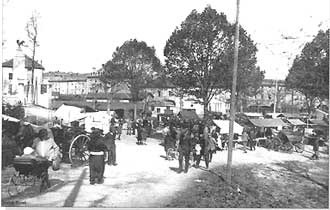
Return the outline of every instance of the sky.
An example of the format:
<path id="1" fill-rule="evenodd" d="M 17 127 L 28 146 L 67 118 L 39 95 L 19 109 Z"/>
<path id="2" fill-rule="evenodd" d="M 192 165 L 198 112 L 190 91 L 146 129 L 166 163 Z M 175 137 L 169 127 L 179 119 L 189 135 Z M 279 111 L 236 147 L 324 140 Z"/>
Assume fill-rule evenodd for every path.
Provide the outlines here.
<path id="1" fill-rule="evenodd" d="M 37 49 L 36 60 L 42 60 L 42 65 L 49 71 L 55 71 L 89 73 L 96 69 L 100 69 L 102 65 L 112 58 L 113 52 L 126 41 L 135 38 L 139 41 L 145 41 L 148 46 L 155 46 L 156 54 L 163 64 L 165 59 L 163 55 L 163 50 L 174 29 L 181 24 L 194 8 L 201 13 L 207 5 L 226 15 L 229 22 L 234 23 L 236 15 L 236 0 L 89 0 L 2 0 L 2 38 L 3 42 L 2 53 L 3 61 L 13 58 L 17 48 L 16 39 L 28 41 L 25 26 L 34 11 L 40 13 L 38 36 L 40 45 Z M 265 77 L 269 79 L 285 79 L 294 57 L 298 55 L 306 42 L 310 42 L 320 29 L 325 30 L 329 27 L 329 11 L 330 5 L 329 0 L 240 0 L 239 22 L 255 42 L 258 48 L 257 57 L 260 68 L 266 72 Z M 26 46 L 24 50 L 27 55 L 32 55 L 31 51 Z"/>

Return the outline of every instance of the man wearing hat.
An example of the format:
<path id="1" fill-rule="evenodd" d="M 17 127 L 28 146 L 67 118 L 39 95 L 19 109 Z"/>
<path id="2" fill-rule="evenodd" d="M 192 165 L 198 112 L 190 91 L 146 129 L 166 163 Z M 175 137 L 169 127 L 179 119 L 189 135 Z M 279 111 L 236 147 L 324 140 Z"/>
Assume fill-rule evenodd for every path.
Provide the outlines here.
<path id="1" fill-rule="evenodd" d="M 115 142 L 116 136 L 116 129 L 113 123 L 111 123 L 109 131 L 105 136 L 104 139 L 106 145 L 108 149 L 108 158 L 107 163 L 108 165 L 112 165 L 116 166 L 117 165 L 116 160 L 116 146 Z"/>
<path id="2" fill-rule="evenodd" d="M 184 160 L 184 172 L 187 173 L 189 168 L 189 163 L 190 153 L 192 148 L 191 143 L 192 134 L 190 128 L 190 126 L 188 122 L 183 122 L 181 129 L 181 130 L 179 133 L 179 143 L 178 147 L 179 157 L 179 172 L 180 174 L 183 170 L 183 158 Z"/>
<path id="3" fill-rule="evenodd" d="M 102 184 L 104 181 L 103 177 L 104 173 L 105 162 L 105 154 L 107 150 L 108 149 L 103 140 L 102 137 L 103 130 L 96 128 L 93 127 L 92 130 L 91 128 L 92 132 L 90 135 L 91 139 L 88 143 L 88 147 L 87 147 L 90 154 L 89 159 L 90 180 L 90 184 L 94 185 L 96 183 L 96 179 L 98 184 Z"/>

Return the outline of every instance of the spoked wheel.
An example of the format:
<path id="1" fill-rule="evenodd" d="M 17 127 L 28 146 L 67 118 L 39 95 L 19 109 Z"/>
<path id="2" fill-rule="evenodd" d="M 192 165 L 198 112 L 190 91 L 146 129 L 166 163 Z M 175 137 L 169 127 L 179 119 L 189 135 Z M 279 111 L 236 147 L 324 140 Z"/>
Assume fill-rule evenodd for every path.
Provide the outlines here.
<path id="1" fill-rule="evenodd" d="M 90 139 L 87 135 L 81 134 L 74 138 L 70 145 L 69 152 L 69 157 L 71 164 L 76 166 L 78 165 L 82 165 L 88 161 L 89 155 L 87 148 L 87 144 L 90 140 Z"/>
<path id="2" fill-rule="evenodd" d="M 273 140 L 273 148 L 275 151 L 279 151 L 279 149 L 281 145 L 281 140 L 277 137 L 276 136 Z"/>
<path id="3" fill-rule="evenodd" d="M 290 142 L 290 144 L 284 144 L 280 146 L 280 150 L 284 151 L 285 152 L 292 153 L 293 151 L 293 146 Z"/>

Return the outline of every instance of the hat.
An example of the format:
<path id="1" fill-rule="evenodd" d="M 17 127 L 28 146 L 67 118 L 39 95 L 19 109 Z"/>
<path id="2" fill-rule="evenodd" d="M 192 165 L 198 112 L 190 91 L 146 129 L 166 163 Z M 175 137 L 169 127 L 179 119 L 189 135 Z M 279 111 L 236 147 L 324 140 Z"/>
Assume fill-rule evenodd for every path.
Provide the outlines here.
<path id="1" fill-rule="evenodd" d="M 41 137 L 45 137 L 48 136 L 48 132 L 46 128 L 45 130 L 44 128 L 40 130 L 38 134 L 40 138 Z"/>

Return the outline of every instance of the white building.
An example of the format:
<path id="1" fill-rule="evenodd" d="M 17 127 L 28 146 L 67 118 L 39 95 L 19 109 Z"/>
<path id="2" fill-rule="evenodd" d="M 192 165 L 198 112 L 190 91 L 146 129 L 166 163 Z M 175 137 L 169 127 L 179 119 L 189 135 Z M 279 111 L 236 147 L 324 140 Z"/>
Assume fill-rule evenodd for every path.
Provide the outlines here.
<path id="1" fill-rule="evenodd" d="M 32 59 L 23 53 L 25 52 L 19 46 L 13 59 L 6 61 L 2 64 L 2 87 L 3 101 L 13 104 L 20 102 L 24 105 L 28 104 L 33 102 L 32 95 Z M 42 65 L 35 61 L 34 66 L 34 74 L 33 78 L 35 97 L 35 104 L 43 106 L 48 107 L 50 100 L 50 95 L 49 86 L 42 84 L 43 78 L 43 72 L 45 69 Z"/>
<path id="2" fill-rule="evenodd" d="M 173 112 L 173 114 L 178 114 L 182 109 L 195 110 L 196 114 L 202 117 L 204 114 L 204 108 L 202 104 L 193 96 L 183 96 L 182 98 L 175 94 L 176 88 L 174 85 L 165 78 L 157 78 L 153 83 L 149 85 L 149 87 L 144 90 L 154 95 L 151 103 L 151 108 L 152 116 L 156 117 L 157 115 L 161 114 L 165 114 L 165 112 Z M 230 94 L 226 93 L 222 93 L 214 96 L 209 103 L 208 110 L 212 112 L 220 112 L 224 114 L 229 110 L 229 104 L 225 103 L 230 96 Z"/>

